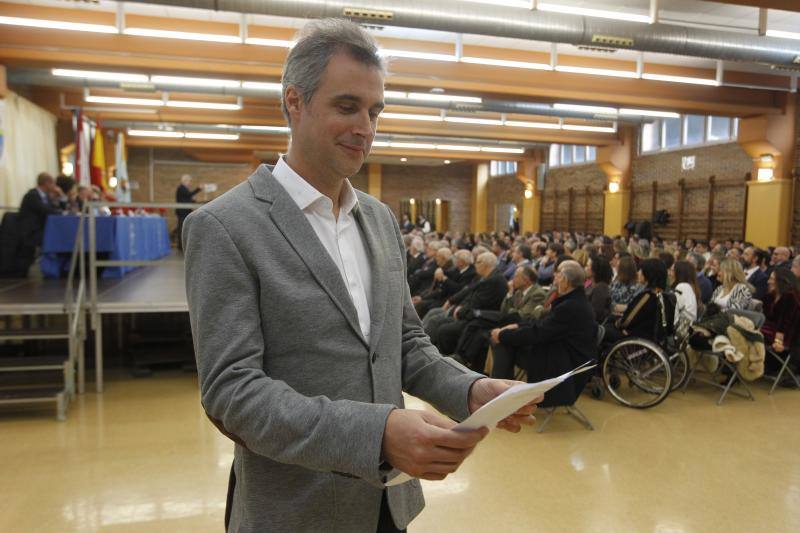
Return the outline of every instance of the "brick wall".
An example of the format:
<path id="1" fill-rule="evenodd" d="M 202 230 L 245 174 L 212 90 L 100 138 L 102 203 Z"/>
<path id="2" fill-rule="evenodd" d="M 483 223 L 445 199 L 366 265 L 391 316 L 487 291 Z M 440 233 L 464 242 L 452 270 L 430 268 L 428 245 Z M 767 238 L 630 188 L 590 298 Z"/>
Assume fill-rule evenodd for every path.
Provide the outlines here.
<path id="1" fill-rule="evenodd" d="M 449 222 L 448 226 L 451 231 L 468 231 L 470 226 L 471 191 L 474 168 L 471 163 L 437 166 L 382 165 L 382 201 L 390 207 L 399 221 L 401 201 L 412 197 L 424 201 L 431 201 L 439 198 L 449 202 Z M 359 173 L 365 173 L 364 169 Z"/>
<path id="2" fill-rule="evenodd" d="M 601 233 L 603 228 L 603 192 L 607 179 L 605 174 L 596 164 L 585 164 L 551 169 L 547 172 L 542 205 L 542 229 L 546 231 L 569 229 L 582 232 Z M 570 222 L 569 188 L 573 189 L 572 197 L 571 218 Z"/>
<path id="3" fill-rule="evenodd" d="M 248 164 L 214 163 L 198 162 L 179 149 L 154 149 L 131 147 L 128 151 L 128 172 L 130 181 L 138 185 L 138 189 L 132 189 L 132 201 L 151 202 L 149 169 L 151 158 L 153 163 L 153 202 L 175 202 L 175 192 L 182 175 L 189 174 L 193 176 L 193 186 L 199 186 L 204 183 L 215 183 L 219 189 L 215 192 L 206 194 L 201 191 L 195 198 L 196 201 L 208 201 L 218 196 L 244 180 L 252 173 L 252 167 Z M 168 210 L 168 224 L 171 230 L 177 226 L 173 210 Z"/>
<path id="4" fill-rule="evenodd" d="M 723 238 L 743 238 L 746 187 L 745 176 L 752 168 L 752 160 L 736 142 L 719 145 L 673 151 L 659 154 L 641 156 L 635 159 L 632 164 L 633 176 L 632 214 L 633 220 L 649 220 L 652 213 L 652 182 L 658 182 L 656 209 L 666 209 L 671 215 L 668 225 L 654 228 L 655 232 L 665 238 L 676 239 L 680 228 L 680 238 L 707 238 L 709 211 L 709 177 L 714 175 L 716 182 L 714 191 L 712 237 Z M 695 169 L 682 171 L 682 157 L 695 155 Z M 682 224 L 679 224 L 679 181 L 684 179 L 683 208 Z"/>
<path id="5" fill-rule="evenodd" d="M 510 204 L 514 205 L 517 209 L 517 217 L 521 218 L 524 189 L 524 184 L 514 175 L 504 175 L 506 176 L 490 177 L 487 187 L 487 227 L 491 230 L 500 231 L 507 230 L 509 225 L 506 221 L 504 213 L 499 212 L 501 206 L 506 207 Z"/>

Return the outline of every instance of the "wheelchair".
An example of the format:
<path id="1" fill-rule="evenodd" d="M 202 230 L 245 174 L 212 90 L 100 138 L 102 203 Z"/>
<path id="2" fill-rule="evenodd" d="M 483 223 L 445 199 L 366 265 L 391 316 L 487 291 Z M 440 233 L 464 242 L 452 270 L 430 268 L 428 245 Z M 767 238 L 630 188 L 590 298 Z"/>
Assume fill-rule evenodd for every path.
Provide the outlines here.
<path id="1" fill-rule="evenodd" d="M 658 343 L 648 339 L 636 337 L 627 337 L 600 351 L 599 375 L 593 378 L 590 391 L 594 399 L 602 399 L 607 391 L 617 401 L 625 406 L 640 409 L 651 408 L 661 403 L 671 392 L 680 388 L 687 378 L 690 370 L 686 350 L 690 333 L 686 331 L 670 336 Z"/>

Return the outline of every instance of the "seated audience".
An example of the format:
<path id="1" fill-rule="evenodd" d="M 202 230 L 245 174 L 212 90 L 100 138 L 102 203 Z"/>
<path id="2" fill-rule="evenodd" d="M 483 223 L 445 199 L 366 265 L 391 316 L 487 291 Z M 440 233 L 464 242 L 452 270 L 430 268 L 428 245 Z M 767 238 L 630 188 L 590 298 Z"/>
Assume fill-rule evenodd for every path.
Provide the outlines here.
<path id="1" fill-rule="evenodd" d="M 763 300 L 767 290 L 767 281 L 769 276 L 765 268 L 762 268 L 761 262 L 765 254 L 761 251 L 751 246 L 745 249 L 742 255 L 741 261 L 745 274 L 746 282 L 753 286 L 755 290 L 753 296 L 759 300 Z"/>
<path id="2" fill-rule="evenodd" d="M 421 268 L 426 259 L 425 253 L 425 245 L 424 241 L 421 237 L 409 235 L 404 235 L 404 243 L 407 239 L 407 250 L 406 254 L 407 260 L 407 278 L 410 279 L 413 274 L 420 268 Z"/>
<path id="3" fill-rule="evenodd" d="M 777 353 L 782 353 L 797 347 L 800 342 L 800 280 L 789 270 L 782 267 L 773 271 L 768 279 L 768 292 L 765 297 L 763 311 L 766 319 L 761 330 L 764 335 L 765 344 Z M 778 370 L 776 361 L 768 356 L 766 363 L 769 370 Z"/>
<path id="4" fill-rule="evenodd" d="M 430 310 L 423 324 L 433 343 L 438 347 L 440 352 L 444 354 L 454 354 L 460 334 L 478 310 L 499 311 L 507 290 L 507 282 L 497 268 L 497 258 L 492 252 L 487 252 L 480 255 L 475 265 L 477 276 L 472 283 L 447 300 L 438 312 L 434 313 L 435 309 Z"/>
<path id="5" fill-rule="evenodd" d="M 509 291 L 501 305 L 500 311 L 506 323 L 515 322 L 525 319 L 535 319 L 544 304 L 548 293 L 538 282 L 538 277 L 535 271 L 529 266 L 524 266 L 517 270 L 513 279 L 509 284 Z"/>
<path id="6" fill-rule="evenodd" d="M 799 280 L 800 278 L 800 255 L 798 255 L 793 259 L 792 264 L 791 271 Z"/>
<path id="7" fill-rule="evenodd" d="M 751 287 L 747 283 L 745 279 L 745 275 L 740 263 L 732 259 L 725 259 L 720 265 L 719 276 L 721 284 L 713 293 L 711 299 L 711 303 L 715 304 L 721 310 L 746 310 L 750 308 L 752 297 Z"/>
<path id="8" fill-rule="evenodd" d="M 540 262 L 538 271 L 539 281 L 543 286 L 547 286 L 553 283 L 555 263 L 558 257 L 564 254 L 564 250 L 563 246 L 554 242 L 552 242 L 547 245 L 547 249 L 545 255 Z"/>
<path id="9" fill-rule="evenodd" d="M 676 305 L 674 321 L 676 326 L 686 327 L 697 321 L 699 317 L 702 304 L 695 270 L 693 264 L 687 261 L 676 261 L 671 270 L 673 279 L 672 288 L 676 296 Z"/>
<path id="10" fill-rule="evenodd" d="M 532 253 L 530 247 L 524 244 L 519 244 L 513 248 L 511 255 L 511 261 L 503 273 L 507 280 L 512 280 L 517 269 L 527 266 L 531 264 Z"/>
<path id="11" fill-rule="evenodd" d="M 424 317 L 430 309 L 443 305 L 446 299 L 456 294 L 470 283 L 477 276 L 473 264 L 473 257 L 470 251 L 460 250 L 453 254 L 449 248 L 440 248 L 437 253 L 436 259 L 438 267 L 434 274 L 434 280 L 432 286 L 420 296 L 413 296 L 412 301 L 420 318 Z M 455 258 L 454 265 L 451 258 Z"/>
<path id="12" fill-rule="evenodd" d="M 697 283 L 700 290 L 702 304 L 708 304 L 714 291 L 714 287 L 711 281 L 707 276 L 705 272 L 705 259 L 701 254 L 694 252 L 687 254 L 687 260 L 693 264 L 697 272 Z"/>
<path id="13" fill-rule="evenodd" d="M 604 342 L 610 344 L 629 336 L 640 337 L 660 342 L 673 333 L 674 327 L 675 302 L 673 297 L 665 292 L 668 280 L 668 273 L 665 265 L 660 259 L 648 258 L 641 262 L 639 273 L 639 282 L 644 286 L 643 290 L 636 295 L 628 305 L 623 315 L 612 325 L 607 325 L 605 335 Z"/>
<path id="14" fill-rule="evenodd" d="M 558 295 L 552 304 L 552 309 L 544 318 L 520 324 L 513 324 L 492 330 L 493 358 L 492 377 L 510 379 L 514 377 L 514 365 L 519 366 L 526 370 L 529 383 L 554 377 L 572 369 L 596 357 L 596 336 L 597 327 L 592 309 L 584 292 L 585 271 L 576 261 L 566 260 L 559 265 L 554 276 L 554 282 Z M 571 379 L 547 393 L 545 400 L 546 404 L 570 403 L 580 391 L 574 391 Z"/>
<path id="15" fill-rule="evenodd" d="M 612 303 L 610 289 L 610 285 L 613 273 L 609 262 L 603 257 L 595 254 L 587 263 L 585 270 L 589 284 L 585 289 L 586 293 L 594 312 L 596 321 L 601 324 L 605 322 L 612 310 Z"/>
<path id="16" fill-rule="evenodd" d="M 629 254 L 625 253 L 617 261 L 617 274 L 610 287 L 610 294 L 612 302 L 612 308 L 615 314 L 622 314 L 627 306 L 636 294 L 642 289 L 638 282 L 638 277 L 636 265 L 633 258 Z"/>
<path id="17" fill-rule="evenodd" d="M 778 246 L 773 250 L 770 266 L 770 271 L 771 271 L 777 268 L 782 268 L 791 269 L 791 253 L 788 247 L 782 246 Z"/>
<path id="18" fill-rule="evenodd" d="M 497 238 L 492 241 L 492 247 L 491 251 L 497 256 L 498 260 L 497 268 L 503 275 L 512 263 L 510 247 L 509 243 L 504 238 Z"/>
<path id="19" fill-rule="evenodd" d="M 437 251 L 445 245 L 441 241 L 429 241 L 425 249 L 425 260 L 422 265 L 413 273 L 409 279 L 409 288 L 412 296 L 418 295 L 428 288 L 433 281 L 433 277 L 437 267 L 436 258 Z"/>

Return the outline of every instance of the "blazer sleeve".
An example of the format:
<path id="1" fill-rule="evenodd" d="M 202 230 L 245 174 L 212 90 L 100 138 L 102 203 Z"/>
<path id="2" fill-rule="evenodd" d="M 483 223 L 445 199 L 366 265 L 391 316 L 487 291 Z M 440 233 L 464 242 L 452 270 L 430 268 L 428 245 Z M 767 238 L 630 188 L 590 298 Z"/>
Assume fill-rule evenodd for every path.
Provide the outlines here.
<path id="1" fill-rule="evenodd" d="M 380 456 L 386 419 L 394 406 L 343 400 L 333 401 L 324 396 L 308 397 L 299 393 L 283 381 L 271 379 L 263 370 L 263 360 L 268 350 L 262 333 L 258 280 L 223 224 L 211 213 L 201 210 L 188 215 L 183 230 L 186 272 L 186 288 L 200 384 L 201 402 L 208 416 L 222 431 L 253 452 L 278 462 L 297 465 L 314 470 L 344 472 L 361 478 L 377 486 L 381 484 Z M 354 434 L 364 438 L 353 439 Z"/>
<path id="2" fill-rule="evenodd" d="M 476 380 L 486 377 L 467 369 L 450 357 L 443 357 L 431 343 L 411 302 L 410 294 L 407 289 L 404 293 L 402 325 L 402 382 L 404 391 L 429 403 L 448 416 L 456 420 L 463 420 L 469 416 L 468 397 L 471 386 Z M 400 250 L 403 251 L 403 241 L 397 223 L 388 207 L 385 207 L 392 221 Z"/>

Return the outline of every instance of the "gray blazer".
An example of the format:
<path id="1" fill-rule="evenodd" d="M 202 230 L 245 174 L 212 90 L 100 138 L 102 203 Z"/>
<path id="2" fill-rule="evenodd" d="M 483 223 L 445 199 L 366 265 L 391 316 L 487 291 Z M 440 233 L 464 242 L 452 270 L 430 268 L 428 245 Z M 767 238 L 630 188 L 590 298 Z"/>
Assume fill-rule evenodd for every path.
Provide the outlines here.
<path id="1" fill-rule="evenodd" d="M 384 489 L 396 527 L 403 529 L 423 508 L 424 500 L 417 480 L 386 489 L 382 485 L 388 473 L 380 469 L 383 431 L 390 410 L 404 405 L 401 390 L 427 401 L 455 420 L 468 416 L 467 398 L 470 385 L 481 376 L 442 356 L 430 343 L 411 302 L 405 274 L 405 253 L 397 223 L 387 207 L 359 190 L 356 217 L 372 264 L 371 342 L 364 340 L 350 295 L 336 266 L 298 206 L 272 175 L 269 167 L 262 165 L 243 183 L 189 215 L 183 229 L 187 292 L 203 406 L 210 418 L 237 442 L 234 457 L 235 489 L 231 511 L 230 531 L 375 533 Z"/>

